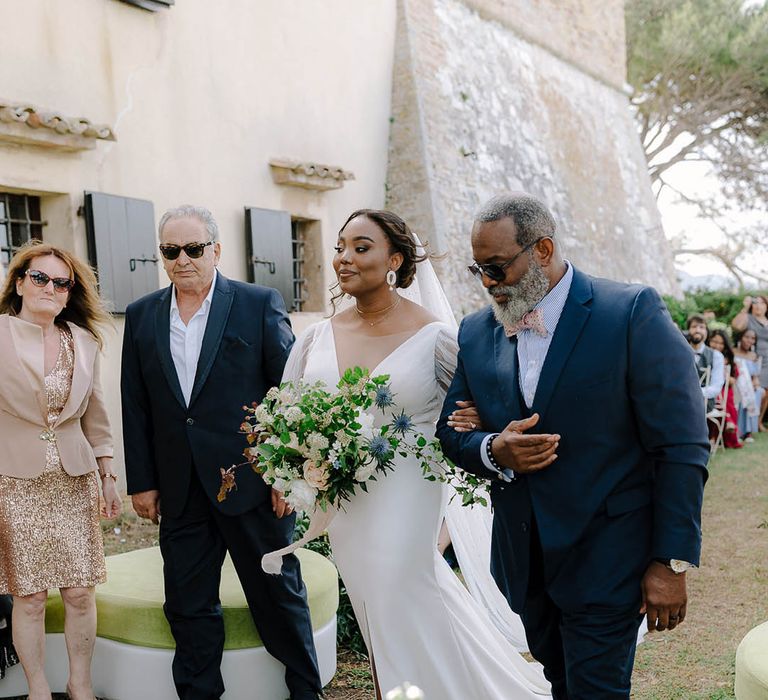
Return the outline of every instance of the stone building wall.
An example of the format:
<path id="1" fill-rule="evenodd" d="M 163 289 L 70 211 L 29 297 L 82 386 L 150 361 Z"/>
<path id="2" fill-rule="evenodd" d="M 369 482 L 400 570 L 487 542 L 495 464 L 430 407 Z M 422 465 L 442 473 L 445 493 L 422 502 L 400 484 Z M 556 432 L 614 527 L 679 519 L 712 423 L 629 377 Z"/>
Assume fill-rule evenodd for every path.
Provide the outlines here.
<path id="1" fill-rule="evenodd" d="M 577 66 L 584 72 L 620 89 L 624 86 L 626 74 L 625 33 L 623 0 L 610 0 L 598 2 L 594 0 L 466 0 L 466 5 L 477 11 L 481 18 L 495 20 L 511 29 L 522 38 L 544 48 L 554 55 Z"/>
<path id="2" fill-rule="evenodd" d="M 402 214 L 445 257 L 437 267 L 458 315 L 484 304 L 487 297 L 465 270 L 471 256 L 469 237 L 473 212 L 491 195 L 510 190 L 526 190 L 548 202 L 558 222 L 560 239 L 568 258 L 590 274 L 652 284 L 665 293 L 677 290 L 673 268 L 626 94 L 620 88 L 624 71 L 621 1 L 605 3 L 576 20 L 582 1 L 561 3 L 490 0 L 399 0 L 393 83 L 392 119 L 387 187 L 388 206 Z M 612 45 L 601 53 L 603 21 L 615 30 L 621 50 Z M 541 41 L 524 38 L 512 25 L 527 18 L 528 37 L 539 32 Z M 545 45 L 547 26 L 560 28 Z M 574 33 L 568 36 L 568 25 L 574 25 Z M 515 13 L 526 4 L 527 13 Z"/>

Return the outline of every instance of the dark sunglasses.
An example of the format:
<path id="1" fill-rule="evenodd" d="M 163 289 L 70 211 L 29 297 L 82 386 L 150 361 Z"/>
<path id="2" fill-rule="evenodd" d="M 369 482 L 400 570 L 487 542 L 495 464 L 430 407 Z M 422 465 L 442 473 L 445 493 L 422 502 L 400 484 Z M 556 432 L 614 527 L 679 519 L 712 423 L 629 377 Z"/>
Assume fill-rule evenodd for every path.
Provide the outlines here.
<path id="1" fill-rule="evenodd" d="M 482 264 L 476 263 L 469 265 L 467 269 L 475 276 L 480 279 L 485 275 L 494 281 L 499 282 L 503 281 L 506 276 L 506 269 L 510 266 L 521 256 L 546 236 L 544 236 L 532 242 L 526 246 L 509 260 L 503 263 L 496 263 Z"/>
<path id="2" fill-rule="evenodd" d="M 64 293 L 69 291 L 75 286 L 75 281 L 69 278 L 61 277 L 52 278 L 47 274 L 41 271 L 28 269 L 25 273 L 30 279 L 35 286 L 42 288 L 46 287 L 49 282 L 53 282 L 53 286 L 55 291 Z"/>
<path id="3" fill-rule="evenodd" d="M 199 259 L 203 254 L 206 247 L 213 244 L 212 240 L 205 243 L 189 243 L 182 246 L 171 244 L 161 244 L 159 247 L 161 253 L 166 260 L 176 260 L 179 256 L 182 249 L 188 257 L 192 259 Z"/>

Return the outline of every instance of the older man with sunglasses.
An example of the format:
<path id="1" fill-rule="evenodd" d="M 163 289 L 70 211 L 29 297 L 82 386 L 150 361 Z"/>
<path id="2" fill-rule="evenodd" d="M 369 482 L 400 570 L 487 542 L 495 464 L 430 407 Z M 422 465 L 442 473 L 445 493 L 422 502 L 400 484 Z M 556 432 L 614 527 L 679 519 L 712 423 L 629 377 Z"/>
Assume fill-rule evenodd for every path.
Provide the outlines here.
<path id="1" fill-rule="evenodd" d="M 709 451 L 701 392 L 689 349 L 654 289 L 589 277 L 561 257 L 554 218 L 541 201 L 522 193 L 493 198 L 476 216 L 471 241 L 475 263 L 469 267 L 491 296 L 490 306 L 464 319 L 460 329 L 458 366 L 436 431 L 448 456 L 466 470 L 488 479 L 493 508 L 492 573 L 512 608 L 521 615 L 533 657 L 542 662 L 555 700 L 628 700 L 637 631 L 643 613 L 647 613 L 649 629 L 673 629 L 686 615 L 685 570 L 699 563 L 701 505 Z M 448 427 L 448 418 L 459 399 L 474 400 L 484 429 L 462 434 Z"/>
<path id="2" fill-rule="evenodd" d="M 225 692 L 220 669 L 224 643 L 224 628 L 219 598 L 221 567 L 227 551 L 235 564 L 255 623 L 267 650 L 286 666 L 286 681 L 292 700 L 309 700 L 319 697 L 321 687 L 305 590 L 297 558 L 286 556 L 282 576 L 267 576 L 259 566 L 263 554 L 291 543 L 295 517 L 251 469 L 239 474 L 237 496 L 218 503 L 221 468 L 242 461 L 243 440 L 236 430 L 242 421 L 242 406 L 262 399 L 269 388 L 278 384 L 294 339 L 281 296 L 274 290 L 226 279 L 216 268 L 221 252 L 217 226 L 208 209 L 185 206 L 166 212 L 159 223 L 160 251 L 172 285 L 132 303 L 126 311 L 122 367 L 123 426 L 128 487 L 137 514 L 160 524 L 160 545 L 163 557 L 166 601 L 164 609 L 177 645 L 172 672 L 180 699 L 213 700 Z"/>

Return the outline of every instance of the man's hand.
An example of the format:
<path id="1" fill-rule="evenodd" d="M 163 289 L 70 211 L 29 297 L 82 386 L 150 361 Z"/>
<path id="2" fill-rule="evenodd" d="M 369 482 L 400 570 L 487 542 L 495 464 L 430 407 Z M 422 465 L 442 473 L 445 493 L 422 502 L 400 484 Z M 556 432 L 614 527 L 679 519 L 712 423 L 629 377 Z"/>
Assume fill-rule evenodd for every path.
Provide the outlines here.
<path id="1" fill-rule="evenodd" d="M 272 488 L 271 491 L 271 499 L 273 512 L 278 519 L 291 514 L 293 512 L 293 508 L 287 503 L 282 492 Z"/>
<path id="2" fill-rule="evenodd" d="M 655 630 L 662 631 L 667 629 L 671 630 L 684 621 L 686 615 L 687 599 L 685 572 L 681 573 L 675 573 L 662 563 L 654 561 L 648 567 L 641 583 L 642 601 L 641 614 L 647 614 L 647 626 L 649 631 Z"/>
<path id="3" fill-rule="evenodd" d="M 559 444 L 560 436 L 555 434 L 537 434 L 527 435 L 523 433 L 533 427 L 540 421 L 537 413 L 524 420 L 510 422 L 498 436 L 492 442 L 492 454 L 498 464 L 519 474 L 524 474 L 538 471 L 547 467 L 557 459 L 556 451 Z"/>
<path id="4" fill-rule="evenodd" d="M 147 491 L 141 492 L 132 495 L 132 504 L 135 511 L 139 517 L 149 519 L 155 524 L 159 524 L 160 508 L 160 499 L 158 490 L 151 490 Z"/>

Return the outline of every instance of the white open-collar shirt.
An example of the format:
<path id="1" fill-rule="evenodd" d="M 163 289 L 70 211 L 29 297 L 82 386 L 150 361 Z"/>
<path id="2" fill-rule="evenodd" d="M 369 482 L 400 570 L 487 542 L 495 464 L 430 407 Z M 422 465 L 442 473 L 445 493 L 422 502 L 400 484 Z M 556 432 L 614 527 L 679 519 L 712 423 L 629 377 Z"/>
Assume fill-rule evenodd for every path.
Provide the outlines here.
<path id="1" fill-rule="evenodd" d="M 176 287 L 172 288 L 170 310 L 170 350 L 185 401 L 188 407 L 195 378 L 204 335 L 208 320 L 218 273 L 214 267 L 214 275 L 209 292 L 200 307 L 186 325 L 181 319 L 176 298 Z"/>

